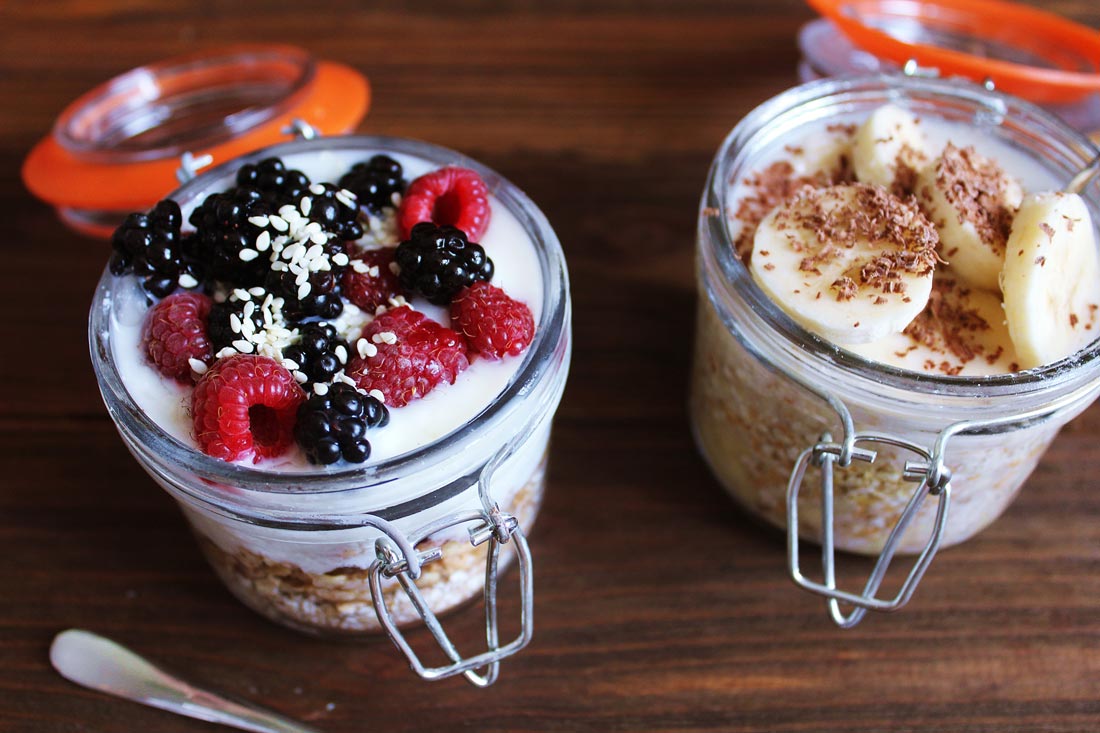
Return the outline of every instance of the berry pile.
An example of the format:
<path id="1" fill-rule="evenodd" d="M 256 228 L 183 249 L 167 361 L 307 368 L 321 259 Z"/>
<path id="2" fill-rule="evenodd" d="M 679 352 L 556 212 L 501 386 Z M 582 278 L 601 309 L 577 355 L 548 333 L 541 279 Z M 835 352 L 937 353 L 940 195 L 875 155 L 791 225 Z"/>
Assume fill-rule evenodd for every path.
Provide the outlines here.
<path id="1" fill-rule="evenodd" d="M 241 166 L 232 188 L 207 196 L 187 217 L 192 230 L 184 232 L 181 208 L 171 200 L 160 201 L 148 214 L 131 214 L 113 237 L 112 273 L 137 277 L 154 302 L 146 317 L 141 347 L 149 364 L 166 377 L 193 386 L 190 403 L 194 437 L 202 451 L 221 460 L 257 462 L 284 454 L 295 442 L 311 463 L 364 462 L 371 454 L 368 431 L 387 425 L 390 412 L 455 381 L 475 358 L 495 360 L 523 353 L 533 340 L 535 325 L 529 308 L 490 284 L 495 267 L 478 240 L 490 221 L 488 188 L 475 171 L 451 167 L 432 171 L 406 184 L 400 162 L 380 154 L 353 166 L 335 184 L 316 182 L 274 157 Z M 420 298 L 449 309 L 450 328 L 415 309 L 405 298 Z"/>

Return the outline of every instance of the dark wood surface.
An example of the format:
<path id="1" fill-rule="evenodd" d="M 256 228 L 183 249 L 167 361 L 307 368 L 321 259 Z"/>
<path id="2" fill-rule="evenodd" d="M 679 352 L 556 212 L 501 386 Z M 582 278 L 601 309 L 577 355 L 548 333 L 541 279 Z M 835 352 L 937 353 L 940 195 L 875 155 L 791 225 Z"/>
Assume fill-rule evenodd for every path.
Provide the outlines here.
<path id="1" fill-rule="evenodd" d="M 0 7 L 0 204 L 5 219 L 0 322 L 0 731 L 200 731 L 213 727 L 79 689 L 51 671 L 46 653 L 53 634 L 72 625 L 106 633 L 202 684 L 263 702 L 328 731 L 569 730 L 596 731 L 1082 731 L 1100 727 L 1100 410 L 1092 408 L 1065 430 L 1008 513 L 979 538 L 938 557 L 910 606 L 894 617 L 873 616 L 853 632 L 834 629 L 819 602 L 786 580 L 783 538 L 746 518 L 727 500 L 693 448 L 684 408 L 695 296 L 691 276 L 695 211 L 709 160 L 725 134 L 749 108 L 796 82 L 795 32 L 812 14 L 798 1 L 747 0 L 398 3 L 214 2 L 7 0 Z M 511 178 L 542 206 L 564 243 L 574 283 L 575 351 L 571 379 L 557 420 L 548 497 L 532 539 L 537 579 L 535 640 L 486 692 L 454 679 L 431 685 L 416 679 L 385 638 L 356 645 L 314 641 L 274 626 L 237 604 L 205 565 L 177 509 L 127 454 L 100 402 L 85 348 L 86 311 L 108 247 L 69 232 L 21 187 L 17 173 L 23 157 L 69 100 L 99 82 L 132 66 L 208 44 L 237 40 L 290 42 L 359 68 L 371 77 L 376 100 L 362 130 L 427 139 L 469 153 Z M 1051 4 L 1097 28 L 1100 9 L 1090 0 Z M 446 619 L 462 639 L 475 640 L 478 612 L 470 608 Z"/>

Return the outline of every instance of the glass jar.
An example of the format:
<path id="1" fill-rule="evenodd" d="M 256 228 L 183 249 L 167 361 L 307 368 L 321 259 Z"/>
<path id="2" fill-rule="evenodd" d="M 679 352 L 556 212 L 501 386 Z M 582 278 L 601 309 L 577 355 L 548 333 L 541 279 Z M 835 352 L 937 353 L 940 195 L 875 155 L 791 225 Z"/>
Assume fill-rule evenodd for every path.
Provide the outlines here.
<path id="1" fill-rule="evenodd" d="M 690 409 L 697 445 L 724 488 L 751 513 L 788 530 L 791 574 L 798 584 L 830 597 L 835 619 L 851 625 L 836 612 L 836 599 L 879 610 L 892 610 L 903 605 L 938 547 L 962 542 L 986 527 L 1008 506 L 1062 425 L 1086 408 L 1100 392 L 1100 342 L 1060 362 L 1023 372 L 976 378 L 917 373 L 866 360 L 811 333 L 789 318 L 756 284 L 734 250 L 727 204 L 731 186 L 793 133 L 846 116 L 864 117 L 885 102 L 903 106 L 923 118 L 965 122 L 1025 153 L 1057 180 L 1068 182 L 1098 154 L 1086 138 L 1050 114 L 1026 102 L 959 81 L 878 75 L 814 82 L 786 91 L 750 112 L 728 136 L 714 159 L 702 198 L 697 241 L 699 298 Z M 833 576 L 834 548 L 880 556 L 867 587 L 860 595 L 838 591 Z M 892 601 L 874 595 L 895 552 L 920 554 L 907 581 Z M 799 538 L 823 542 L 824 583 L 805 579 L 798 565 Z M 1096 222 L 1100 187 L 1094 179 L 1083 192 Z M 805 480 L 817 473 L 818 484 Z"/>
<path id="2" fill-rule="evenodd" d="M 532 575 L 524 532 L 530 529 L 542 498 L 551 421 L 564 389 L 571 351 L 569 279 L 559 241 L 543 214 L 518 188 L 494 172 L 453 151 L 420 142 L 392 138 L 352 136 L 298 141 L 270 147 L 203 173 L 172 194 L 186 214 L 208 194 L 229 187 L 240 165 L 279 155 L 292 169 L 313 156 L 354 156 L 358 161 L 380 152 L 418 158 L 438 167 L 455 163 L 478 171 L 500 205 L 513 215 L 532 239 L 542 279 L 542 298 L 535 338 L 503 392 L 466 425 L 416 450 L 362 468 L 343 464 L 306 473 L 273 472 L 210 458 L 166 432 L 140 408 L 122 380 L 112 345 L 112 322 L 126 306 L 125 280 L 104 271 L 92 304 L 89 331 L 91 356 L 103 398 L 125 444 L 150 476 L 177 500 L 210 564 L 238 599 L 272 620 L 306 632 L 328 636 L 358 636 L 384 629 L 407 655 L 416 672 L 431 678 L 463 673 L 479 685 L 493 681 L 497 660 L 518 650 L 530 639 Z M 461 660 L 434 616 L 484 593 L 489 651 Z M 523 622 L 521 636 L 507 645 L 496 639 L 496 574 L 515 555 L 520 561 Z M 453 663 L 445 667 L 425 668 L 404 641 L 399 626 L 425 621 Z M 488 665 L 484 678 L 472 670 Z"/>

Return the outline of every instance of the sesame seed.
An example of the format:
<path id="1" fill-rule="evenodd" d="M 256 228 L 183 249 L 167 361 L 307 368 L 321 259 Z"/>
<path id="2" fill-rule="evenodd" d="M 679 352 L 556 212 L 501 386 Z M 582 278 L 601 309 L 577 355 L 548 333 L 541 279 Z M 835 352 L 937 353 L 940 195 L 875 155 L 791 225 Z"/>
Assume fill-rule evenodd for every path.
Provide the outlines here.
<path id="1" fill-rule="evenodd" d="M 310 234 L 310 241 L 314 242 L 315 244 L 320 245 L 326 243 L 328 239 L 327 235 L 323 232 L 314 232 Z"/>
<path id="2" fill-rule="evenodd" d="M 238 353 L 233 347 L 227 346 L 218 351 L 215 356 L 219 359 L 228 357 L 234 355 Z"/>
<path id="3" fill-rule="evenodd" d="M 368 357 L 367 347 L 372 346 L 365 338 L 361 338 L 356 341 L 356 348 L 358 352 L 360 357 L 364 359 Z"/>
<path id="4" fill-rule="evenodd" d="M 271 270 L 278 272 L 285 271 L 289 268 L 286 263 L 280 261 L 276 261 L 271 264 Z"/>
<path id="5" fill-rule="evenodd" d="M 238 300 L 243 301 L 251 301 L 251 295 L 249 291 L 243 289 L 237 288 L 232 291 L 232 296 Z"/>
<path id="6" fill-rule="evenodd" d="M 294 371 L 293 374 L 294 379 L 299 383 L 304 383 L 308 381 L 308 377 L 303 372 L 299 371 Z"/>
<path id="7" fill-rule="evenodd" d="M 252 295 L 261 296 L 265 294 L 266 292 L 263 287 L 258 286 L 254 286 L 247 291 Z"/>
<path id="8" fill-rule="evenodd" d="M 380 268 L 376 265 L 370 267 L 367 273 L 370 277 L 375 278 L 379 277 L 380 273 Z"/>
<path id="9" fill-rule="evenodd" d="M 337 265 L 342 267 L 348 265 L 349 259 L 347 255 L 342 252 L 337 253 L 331 258 L 333 263 Z"/>
<path id="10" fill-rule="evenodd" d="M 308 197 L 302 197 L 300 204 L 300 208 L 303 215 L 307 216 L 310 214 L 312 205 L 312 199 Z"/>
<path id="11" fill-rule="evenodd" d="M 256 249 L 261 252 L 267 250 L 271 244 L 271 237 L 269 231 L 263 230 L 257 238 L 255 244 Z"/>
<path id="12" fill-rule="evenodd" d="M 353 387 L 358 387 L 353 379 L 349 377 L 341 371 L 336 375 L 335 380 L 343 383 Z"/>
<path id="13" fill-rule="evenodd" d="M 295 285 L 300 286 L 308 281 L 309 276 L 309 272 L 306 270 L 301 270 L 298 274 L 295 280 Z"/>
<path id="14" fill-rule="evenodd" d="M 251 342 L 244 339 L 239 339 L 232 342 L 232 347 L 239 352 L 245 354 L 251 354 L 254 350 L 254 346 Z"/>
<path id="15" fill-rule="evenodd" d="M 256 333 L 255 323 L 250 318 L 241 322 L 241 333 L 247 338 L 251 339 Z"/>
<path id="16" fill-rule="evenodd" d="M 311 290 L 311 286 L 308 281 L 303 283 L 298 287 L 297 294 L 298 299 L 302 300 L 308 296 Z"/>
<path id="17" fill-rule="evenodd" d="M 353 270 L 358 273 L 366 273 L 371 269 L 361 260 L 351 260 L 350 265 Z"/>
<path id="18" fill-rule="evenodd" d="M 256 305 L 253 301 L 249 301 L 244 304 L 243 310 L 243 314 L 245 318 L 251 318 L 256 309 Z"/>
<path id="19" fill-rule="evenodd" d="M 259 252 L 256 250 L 248 248 L 242 248 L 239 253 L 239 258 L 243 261 L 247 262 L 255 259 L 259 256 Z"/>
<path id="20" fill-rule="evenodd" d="M 385 397 L 384 393 L 377 389 L 373 389 L 368 392 L 368 395 L 383 403 L 385 402 Z"/>
<path id="21" fill-rule="evenodd" d="M 321 195 L 325 193 L 325 187 L 321 184 L 315 183 L 310 186 L 310 192 L 316 195 Z"/>
<path id="22" fill-rule="evenodd" d="M 307 261 L 311 261 L 324 255 L 324 250 L 323 243 L 317 243 L 307 249 L 304 256 Z"/>
<path id="23" fill-rule="evenodd" d="M 185 273 L 179 276 L 178 282 L 180 286 L 186 289 L 194 288 L 199 284 L 198 280 L 188 273 Z"/>
<path id="24" fill-rule="evenodd" d="M 254 225 L 262 228 L 268 226 L 269 221 L 267 216 L 260 215 L 256 216 L 249 217 L 248 221 Z"/>
<path id="25" fill-rule="evenodd" d="M 283 359 L 282 364 L 288 371 L 296 371 L 300 369 L 300 365 L 292 359 Z"/>
<path id="26" fill-rule="evenodd" d="M 281 254 L 283 258 L 289 261 L 295 261 L 304 251 L 304 247 L 299 243 L 295 242 L 283 250 Z"/>
<path id="27" fill-rule="evenodd" d="M 239 317 L 236 313 L 231 313 L 229 318 L 231 330 L 235 333 L 240 333 L 242 329 L 242 323 Z"/>
<path id="28" fill-rule="evenodd" d="M 314 383 L 313 387 L 315 394 L 323 396 L 327 394 L 329 390 L 329 385 L 322 383 Z"/>
<path id="29" fill-rule="evenodd" d="M 188 361 L 190 367 L 193 372 L 200 375 L 204 374 L 208 368 L 204 362 L 195 358 L 189 358 Z"/>
<path id="30" fill-rule="evenodd" d="M 285 219 L 278 216 L 272 216 L 269 221 L 270 225 L 278 231 L 283 232 L 288 231 L 289 226 Z"/>
<path id="31" fill-rule="evenodd" d="M 334 352 L 341 364 L 347 364 L 347 352 L 346 348 L 342 345 L 337 345 L 334 350 Z"/>

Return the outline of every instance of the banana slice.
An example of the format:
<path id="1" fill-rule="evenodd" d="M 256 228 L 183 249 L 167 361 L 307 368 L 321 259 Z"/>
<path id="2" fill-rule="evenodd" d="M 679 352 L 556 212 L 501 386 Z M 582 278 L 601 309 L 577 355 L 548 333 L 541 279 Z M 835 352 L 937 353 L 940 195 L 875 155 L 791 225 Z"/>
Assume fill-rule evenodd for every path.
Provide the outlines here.
<path id="1" fill-rule="evenodd" d="M 859 182 L 883 186 L 896 192 L 912 192 L 917 172 L 927 164 L 929 157 L 925 138 L 914 115 L 894 105 L 885 105 L 876 109 L 856 131 L 852 149 L 852 166 Z"/>
<path id="2" fill-rule="evenodd" d="M 850 346 L 850 350 L 868 359 L 915 371 L 956 376 L 981 376 L 1010 373 L 1019 369 L 1019 362 L 1005 320 L 1005 315 L 1000 298 L 990 291 L 967 286 L 955 276 L 937 267 L 932 292 L 927 306 L 902 333 L 894 334 L 873 343 Z"/>
<path id="3" fill-rule="evenodd" d="M 1097 324 L 1097 311 L 1100 307 L 1100 258 L 1097 251 L 1096 233 L 1086 204 L 1077 194 L 1049 192 L 1026 195 L 1011 226 L 1001 281 L 1008 327 L 1022 368 L 1026 369 L 1057 361 L 1078 351 L 1100 334 Z"/>
<path id="4" fill-rule="evenodd" d="M 902 330 L 925 308 L 931 290 L 938 240 L 934 227 L 913 203 L 905 202 L 880 187 L 856 184 L 817 188 L 805 187 L 769 213 L 761 222 L 754 237 L 750 269 L 758 285 L 795 320 L 830 341 L 847 344 L 872 342 Z"/>
<path id="5" fill-rule="evenodd" d="M 942 242 L 941 255 L 961 277 L 974 286 L 996 291 L 1001 270 L 1004 264 L 1005 244 L 1015 212 L 1023 198 L 1020 183 L 1004 172 L 996 162 L 979 154 L 971 147 L 959 148 L 948 142 L 939 159 L 919 173 L 916 191 L 923 209 L 937 227 Z"/>

